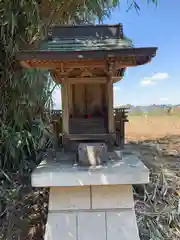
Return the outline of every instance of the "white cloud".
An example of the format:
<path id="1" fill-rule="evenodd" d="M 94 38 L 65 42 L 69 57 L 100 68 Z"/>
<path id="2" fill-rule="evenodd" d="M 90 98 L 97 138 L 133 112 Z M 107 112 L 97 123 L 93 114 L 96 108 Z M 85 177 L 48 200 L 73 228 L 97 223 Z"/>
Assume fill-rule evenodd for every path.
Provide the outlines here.
<path id="1" fill-rule="evenodd" d="M 143 86 L 152 85 L 157 84 L 158 81 L 164 80 L 168 78 L 169 77 L 168 73 L 157 73 L 151 76 L 152 77 L 147 77 L 143 78 L 141 82 L 139 83 Z"/>
<path id="2" fill-rule="evenodd" d="M 169 99 L 165 97 L 161 98 L 160 97 L 160 101 L 168 101 Z"/>
<path id="3" fill-rule="evenodd" d="M 151 80 L 152 79 L 146 78 L 145 78 L 139 83 L 143 86 L 152 85 L 156 84 L 156 82 Z"/>

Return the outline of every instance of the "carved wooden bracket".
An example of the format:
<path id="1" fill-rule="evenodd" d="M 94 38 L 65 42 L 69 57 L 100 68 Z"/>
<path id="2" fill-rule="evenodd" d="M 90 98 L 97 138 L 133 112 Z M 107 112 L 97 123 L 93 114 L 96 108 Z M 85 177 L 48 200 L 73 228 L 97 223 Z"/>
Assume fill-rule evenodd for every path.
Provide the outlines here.
<path id="1" fill-rule="evenodd" d="M 87 68 L 83 68 L 82 73 L 81 71 L 80 77 L 92 77 L 93 75 L 91 71 Z"/>
<path id="2" fill-rule="evenodd" d="M 116 67 L 116 59 L 112 57 L 112 58 L 110 57 L 109 59 L 108 57 L 107 64 L 107 69 L 106 67 L 105 71 L 108 77 L 110 77 L 110 78 L 115 75 Z"/>

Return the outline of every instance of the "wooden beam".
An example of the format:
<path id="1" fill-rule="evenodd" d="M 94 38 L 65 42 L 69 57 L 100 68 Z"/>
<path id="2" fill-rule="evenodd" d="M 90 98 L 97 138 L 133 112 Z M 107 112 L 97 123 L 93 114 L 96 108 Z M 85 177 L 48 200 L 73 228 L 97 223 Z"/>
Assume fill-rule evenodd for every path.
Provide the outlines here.
<path id="1" fill-rule="evenodd" d="M 92 83 L 101 83 L 99 84 L 103 83 L 102 84 L 107 82 L 107 77 L 78 77 L 74 78 L 69 78 L 68 80 L 70 84 L 76 84 L 87 83 L 91 84 Z"/>
<path id="2" fill-rule="evenodd" d="M 22 63 L 21 61 L 21 65 L 27 67 L 49 69 L 58 69 L 62 68 L 60 66 L 62 62 L 63 61 L 53 60 L 46 61 L 42 60 L 43 61 L 37 60 L 26 60 Z M 69 61 L 64 67 L 65 69 L 74 68 L 100 68 L 107 69 L 107 63 L 106 65 L 105 61 L 99 61 L 99 62 L 95 60 L 96 61 L 90 60 L 83 60 L 78 62 L 76 61 Z M 145 61 L 141 64 L 142 63 L 137 63 L 135 59 L 126 59 L 122 60 L 117 60 L 116 62 L 116 66 L 117 70 L 119 68 L 133 67 L 135 66 L 144 64 L 148 62 L 149 61 Z"/>
<path id="3" fill-rule="evenodd" d="M 65 81 L 63 80 L 68 76 L 61 76 L 61 77 L 57 74 L 59 73 L 55 71 L 51 71 L 51 74 L 54 80 L 57 84 L 61 84 Z"/>
<path id="4" fill-rule="evenodd" d="M 98 76 L 96 77 L 69 77 L 68 80 L 70 84 L 74 84 L 87 83 L 87 84 L 94 83 L 98 83 L 103 84 L 107 82 L 108 80 L 107 76 L 102 77 L 98 77 Z M 57 84 L 62 84 L 64 78 L 65 80 L 66 78 L 66 77 L 58 75 L 59 74 L 55 71 L 52 71 L 51 73 L 54 80 Z M 113 83 L 117 82 L 123 79 L 121 78 L 123 77 L 117 77 L 112 76 L 112 79 Z"/>
<path id="5" fill-rule="evenodd" d="M 72 61 L 72 60 L 67 61 L 53 60 L 29 60 L 25 61 L 22 62 L 25 62 L 33 67 L 45 68 L 52 69 L 63 69 L 63 72 L 65 72 L 69 69 L 80 68 L 102 68 L 106 65 L 104 61 L 100 60 L 81 60 L 77 61 L 77 60 Z"/>
<path id="6" fill-rule="evenodd" d="M 117 82 L 123 79 L 123 77 L 119 77 L 115 76 L 116 77 L 112 76 L 112 79 L 113 83 Z"/>
<path id="7" fill-rule="evenodd" d="M 27 68 L 32 68 L 32 66 L 26 61 L 21 61 L 20 63 L 22 67 Z"/>

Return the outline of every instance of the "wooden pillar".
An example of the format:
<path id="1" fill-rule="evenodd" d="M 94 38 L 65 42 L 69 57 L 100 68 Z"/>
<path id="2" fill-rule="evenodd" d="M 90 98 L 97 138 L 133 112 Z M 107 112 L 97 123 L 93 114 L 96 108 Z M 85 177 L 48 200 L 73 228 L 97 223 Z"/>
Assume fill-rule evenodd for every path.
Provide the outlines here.
<path id="1" fill-rule="evenodd" d="M 69 86 L 68 79 L 65 79 L 63 83 L 61 88 L 62 102 L 62 118 L 63 132 L 64 134 L 68 134 L 69 132 L 69 98 L 68 100 L 69 94 Z"/>
<path id="2" fill-rule="evenodd" d="M 72 102 L 73 102 L 72 99 L 72 84 L 68 83 L 68 91 L 69 105 L 69 115 L 72 114 L 73 114 L 73 110 L 72 107 L 73 109 Z"/>
<path id="3" fill-rule="evenodd" d="M 113 84 L 112 79 L 109 79 L 107 85 L 107 96 L 108 112 L 108 129 L 109 133 L 113 133 L 115 132 L 114 125 L 114 121 L 113 106 Z"/>

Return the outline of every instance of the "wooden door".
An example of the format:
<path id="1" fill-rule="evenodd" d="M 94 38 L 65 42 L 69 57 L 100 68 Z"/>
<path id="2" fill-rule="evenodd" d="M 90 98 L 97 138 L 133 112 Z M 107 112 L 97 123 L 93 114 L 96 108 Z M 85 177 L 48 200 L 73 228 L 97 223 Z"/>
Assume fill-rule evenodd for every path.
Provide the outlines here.
<path id="1" fill-rule="evenodd" d="M 85 113 L 86 115 L 86 111 L 85 94 L 85 84 L 73 84 L 72 87 L 72 96 L 73 94 L 72 98 L 73 104 L 72 102 L 73 108 L 73 117 L 84 117 Z"/>
<path id="2" fill-rule="evenodd" d="M 106 97 L 105 84 L 91 84 L 87 83 L 89 84 L 73 84 L 72 87 L 72 98 L 73 112 L 73 116 L 76 117 L 82 117 L 88 114 L 91 114 L 92 116 L 99 115 L 99 116 L 104 115 L 104 111 L 106 104 Z"/>
<path id="3" fill-rule="evenodd" d="M 104 93 L 103 88 L 105 84 L 87 84 L 86 87 L 86 95 L 87 113 L 90 114 L 99 116 L 97 115 L 103 115 L 105 102 L 104 101 Z"/>

